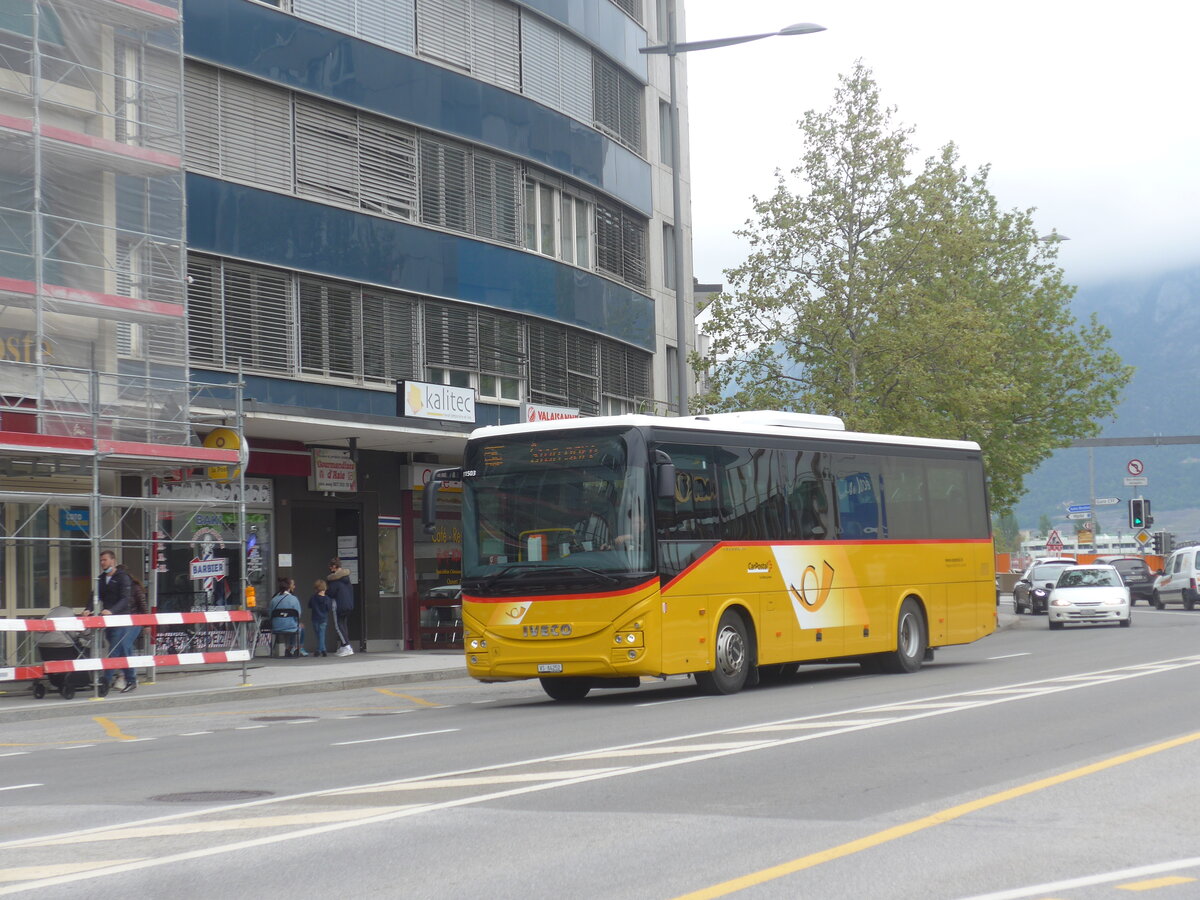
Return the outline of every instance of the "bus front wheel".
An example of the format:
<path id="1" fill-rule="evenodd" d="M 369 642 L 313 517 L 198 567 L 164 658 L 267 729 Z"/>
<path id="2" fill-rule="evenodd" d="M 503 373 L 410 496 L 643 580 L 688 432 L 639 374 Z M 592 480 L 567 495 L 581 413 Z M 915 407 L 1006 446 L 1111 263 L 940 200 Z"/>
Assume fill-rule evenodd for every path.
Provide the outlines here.
<path id="1" fill-rule="evenodd" d="M 709 694 L 732 694 L 741 690 L 746 683 L 750 666 L 749 645 L 745 623 L 740 615 L 734 610 L 727 610 L 721 618 L 717 632 L 715 646 L 716 665 L 712 671 L 695 673 L 696 681 L 703 692 Z"/>
<path id="2" fill-rule="evenodd" d="M 897 630 L 897 650 L 882 655 L 879 659 L 882 670 L 889 673 L 912 673 L 920 669 L 927 647 L 927 632 L 925 620 L 919 603 L 911 597 L 904 600 L 899 612 Z"/>
<path id="3" fill-rule="evenodd" d="M 543 678 L 539 679 L 543 689 L 548 696 L 557 701 L 578 701 L 584 699 L 591 689 L 592 684 L 590 678 L 582 677 L 562 677 L 558 678 Z"/>

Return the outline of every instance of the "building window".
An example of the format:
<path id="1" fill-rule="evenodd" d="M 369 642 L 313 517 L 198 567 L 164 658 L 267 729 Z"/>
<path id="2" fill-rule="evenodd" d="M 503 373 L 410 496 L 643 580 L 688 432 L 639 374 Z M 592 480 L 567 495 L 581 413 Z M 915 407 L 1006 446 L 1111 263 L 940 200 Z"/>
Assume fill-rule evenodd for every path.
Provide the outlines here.
<path id="1" fill-rule="evenodd" d="M 636 153 L 643 154 L 643 85 L 603 57 L 593 55 L 594 115 L 596 127 L 610 135 Z"/>
<path id="2" fill-rule="evenodd" d="M 472 373 L 466 371 L 449 369 L 437 367 L 427 367 L 426 372 L 428 383 L 447 385 L 462 388 L 473 388 L 473 380 Z"/>
<path id="3" fill-rule="evenodd" d="M 679 413 L 679 404 L 678 351 L 676 347 L 667 346 L 665 355 L 667 388 L 667 397 L 668 403 L 673 411 Z"/>
<path id="4" fill-rule="evenodd" d="M 665 165 L 674 167 L 674 157 L 672 143 L 672 137 L 673 133 L 669 103 L 665 101 L 659 101 L 660 162 Z"/>
<path id="5" fill-rule="evenodd" d="M 642 23 L 642 0 L 613 0 L 616 6 L 621 9 L 635 21 L 640 24 Z"/>
<path id="6" fill-rule="evenodd" d="M 513 404 L 521 402 L 521 379 L 494 375 L 481 374 L 479 381 L 479 399 L 487 401 Z"/>
<path id="7" fill-rule="evenodd" d="M 591 268 L 591 235 L 592 203 L 565 191 L 542 182 L 528 179 L 525 186 L 525 243 L 528 248 L 585 268 Z"/>
<path id="8" fill-rule="evenodd" d="M 669 290 L 675 290 L 677 277 L 675 231 L 674 226 L 670 224 L 664 223 L 662 229 L 663 273 L 663 286 Z"/>
<path id="9" fill-rule="evenodd" d="M 596 203 L 596 268 L 632 286 L 643 290 L 647 287 L 646 268 L 646 242 L 647 224 L 645 220 L 620 208 Z"/>

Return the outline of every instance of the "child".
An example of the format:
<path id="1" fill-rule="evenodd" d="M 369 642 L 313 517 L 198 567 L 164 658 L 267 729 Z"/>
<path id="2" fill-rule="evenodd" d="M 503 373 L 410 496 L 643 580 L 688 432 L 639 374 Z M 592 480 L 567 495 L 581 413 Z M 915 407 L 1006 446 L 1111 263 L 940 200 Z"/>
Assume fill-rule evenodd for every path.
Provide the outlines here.
<path id="1" fill-rule="evenodd" d="M 323 657 L 327 657 L 325 632 L 330 606 L 329 598 L 326 596 L 327 584 L 324 579 L 317 579 L 314 584 L 315 593 L 311 596 L 308 602 L 311 615 L 312 626 L 316 636 L 316 649 L 314 655 Z"/>

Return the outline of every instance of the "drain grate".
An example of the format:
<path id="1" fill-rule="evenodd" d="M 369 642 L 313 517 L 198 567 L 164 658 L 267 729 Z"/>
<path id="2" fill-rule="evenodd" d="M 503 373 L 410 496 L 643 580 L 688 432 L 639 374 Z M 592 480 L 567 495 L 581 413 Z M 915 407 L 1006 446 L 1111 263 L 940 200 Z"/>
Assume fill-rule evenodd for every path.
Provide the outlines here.
<path id="1" fill-rule="evenodd" d="M 186 792 L 160 795 L 151 797 L 152 801 L 169 802 L 202 802 L 250 800 L 270 796 L 275 792 L 258 790 L 212 790 L 206 791 Z"/>
<path id="2" fill-rule="evenodd" d="M 282 715 L 278 716 L 260 716 L 251 718 L 252 721 L 270 722 L 275 721 L 289 721 L 314 720 L 319 717 L 307 715 Z"/>

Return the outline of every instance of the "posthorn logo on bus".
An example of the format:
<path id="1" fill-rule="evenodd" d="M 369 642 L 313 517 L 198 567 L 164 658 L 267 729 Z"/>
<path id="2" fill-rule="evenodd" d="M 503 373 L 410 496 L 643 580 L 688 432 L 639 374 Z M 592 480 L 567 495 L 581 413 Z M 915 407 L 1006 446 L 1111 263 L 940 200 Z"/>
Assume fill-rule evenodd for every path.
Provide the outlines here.
<path id="1" fill-rule="evenodd" d="M 555 624 L 549 625 L 545 624 L 543 625 L 526 625 L 522 626 L 522 637 L 546 637 L 569 636 L 574 632 L 570 624 Z"/>

